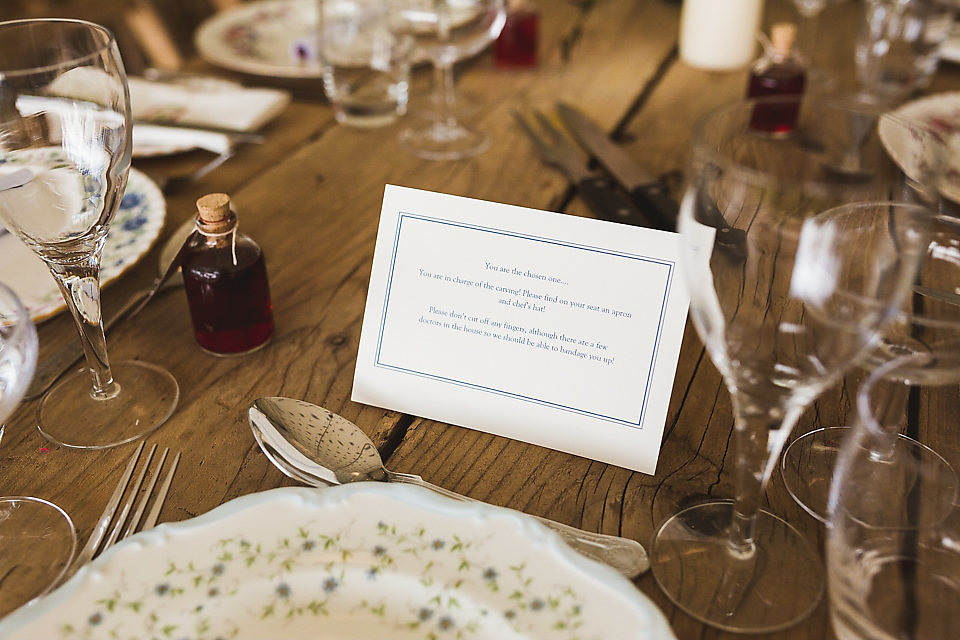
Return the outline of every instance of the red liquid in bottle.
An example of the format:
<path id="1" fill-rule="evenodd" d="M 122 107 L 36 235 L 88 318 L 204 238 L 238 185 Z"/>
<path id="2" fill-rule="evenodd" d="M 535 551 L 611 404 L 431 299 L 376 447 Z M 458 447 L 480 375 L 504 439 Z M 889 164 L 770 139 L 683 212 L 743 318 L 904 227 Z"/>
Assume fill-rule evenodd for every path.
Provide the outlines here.
<path id="1" fill-rule="evenodd" d="M 229 245 L 212 248 L 202 247 L 184 256 L 182 270 L 196 339 L 202 348 L 214 354 L 238 354 L 248 352 L 265 344 L 272 335 L 274 328 L 271 301 L 264 258 L 258 246 L 242 235 L 236 238 L 236 264 L 233 260 L 233 251 Z"/>
<path id="2" fill-rule="evenodd" d="M 508 13 L 502 32 L 494 44 L 494 59 L 497 66 L 504 68 L 528 68 L 537 65 L 538 13 L 532 9 L 522 8 Z"/>
<path id="3" fill-rule="evenodd" d="M 793 50 L 793 45 L 796 34 L 795 26 L 788 23 L 778 23 L 772 26 L 770 46 L 762 58 L 752 66 L 747 87 L 747 97 L 757 99 L 767 98 L 754 106 L 750 124 L 751 129 L 773 135 L 785 135 L 793 131 L 797 125 L 802 95 L 805 89 L 806 77 L 803 61 Z M 784 97 L 783 101 L 774 100 L 774 96 Z"/>
<path id="4" fill-rule="evenodd" d="M 800 103 L 799 98 L 803 93 L 805 85 L 805 75 L 802 69 L 798 69 L 791 66 L 771 67 L 762 74 L 751 74 L 748 87 L 748 97 L 757 98 L 768 96 L 787 96 L 786 101 L 771 100 L 755 106 L 750 125 L 755 130 L 775 134 L 786 134 L 794 129 L 798 120 Z"/>

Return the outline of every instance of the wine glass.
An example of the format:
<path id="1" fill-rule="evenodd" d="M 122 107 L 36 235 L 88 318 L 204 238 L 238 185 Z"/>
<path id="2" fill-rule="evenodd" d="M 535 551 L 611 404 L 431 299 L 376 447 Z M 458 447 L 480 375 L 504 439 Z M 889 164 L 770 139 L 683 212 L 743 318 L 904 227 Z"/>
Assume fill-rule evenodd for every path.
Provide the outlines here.
<path id="1" fill-rule="evenodd" d="M 688 187 L 680 210 L 681 267 L 690 291 L 692 321 L 732 395 L 734 409 L 735 499 L 700 503 L 676 513 L 659 528 L 650 551 L 655 580 L 676 605 L 703 622 L 729 631 L 748 632 L 772 631 L 788 627 L 809 614 L 822 595 L 823 579 L 819 555 L 791 525 L 760 507 L 764 489 L 787 437 L 806 407 L 858 360 L 901 304 L 912 281 L 929 213 L 923 206 L 888 208 L 885 202 L 866 208 L 833 209 L 843 203 L 912 192 L 905 177 L 872 138 L 859 147 L 859 165 L 854 175 L 837 170 L 850 148 L 850 120 L 863 113 L 859 107 L 809 95 L 806 99 L 781 98 L 739 102 L 714 110 L 697 124 Z M 774 136 L 755 130 L 755 113 L 769 113 L 772 105 L 780 113 L 796 113 L 798 122 L 791 133 Z"/>
<path id="2" fill-rule="evenodd" d="M 933 216 L 929 243 L 923 254 L 912 292 L 894 320 L 884 331 L 879 341 L 861 367 L 868 373 L 895 359 L 915 355 L 914 360 L 906 360 L 898 367 L 883 369 L 888 372 L 887 384 L 888 404 L 883 419 L 889 423 L 907 418 L 906 406 L 911 388 L 915 393 L 922 387 L 960 383 L 960 300 L 954 292 L 960 280 L 960 265 L 956 258 L 960 253 L 960 226 L 954 217 Z M 850 431 L 848 427 L 837 426 L 818 429 L 799 436 L 785 449 L 781 464 L 781 473 L 788 492 L 803 509 L 822 522 L 827 522 L 827 502 L 831 479 L 843 440 Z M 917 447 L 916 457 L 922 456 L 923 446 L 905 437 L 900 447 L 906 449 Z"/>
<path id="3" fill-rule="evenodd" d="M 50 269 L 80 333 L 89 370 L 72 373 L 54 387 L 42 399 L 39 411 L 39 430 L 54 443 L 73 448 L 105 448 L 132 441 L 157 428 L 172 414 L 179 396 L 178 384 L 167 371 L 143 361 L 108 362 L 101 317 L 99 271 L 102 251 L 108 228 L 124 191 L 131 158 L 130 105 L 125 73 L 113 35 L 101 26 L 83 21 L 56 19 L 38 19 L 0 23 L 0 150 L 0 222 L 43 259 Z"/>
<path id="4" fill-rule="evenodd" d="M 76 546 L 75 529 L 69 516 L 57 506 L 40 498 L 21 496 L 0 497 L 0 577 L 0 618 L 40 595 L 57 583 L 73 558 Z M 29 315 L 13 292 L 0 283 L 0 425 L 10 415 L 25 392 L 34 370 L 37 354 L 37 336 Z"/>
<path id="5" fill-rule="evenodd" d="M 909 379 L 933 358 L 958 361 L 956 352 L 935 352 L 894 359 L 875 369 L 857 393 L 857 418 L 842 445 L 831 489 L 826 549 L 829 581 L 831 620 L 839 640 L 930 640 L 955 637 L 960 620 L 960 515 L 957 476 L 946 460 L 927 447 L 898 435 L 899 420 L 887 422 L 890 380 Z M 926 425 L 932 429 L 955 429 L 954 423 Z M 947 389 L 950 399 L 956 401 L 955 389 Z"/>
<path id="6" fill-rule="evenodd" d="M 489 145 L 488 136 L 458 123 L 456 113 L 453 70 L 454 62 L 476 54 L 496 39 L 502 29 L 506 19 L 505 0 L 402 0 L 402 20 L 414 37 L 414 58 L 429 59 L 434 69 L 434 92 L 439 111 L 425 126 L 405 128 L 400 135 L 401 146 L 415 156 L 432 160 L 455 160 L 474 156 L 484 151 Z"/>
<path id="7" fill-rule="evenodd" d="M 809 90 L 824 93 L 831 91 L 835 88 L 836 82 L 835 75 L 829 71 L 818 66 L 812 58 L 813 53 L 821 46 L 817 39 L 818 24 L 820 16 L 829 3 L 843 0 L 792 0 L 800 18 L 798 48 L 811 65 L 807 72 L 807 81 L 806 85 Z"/>

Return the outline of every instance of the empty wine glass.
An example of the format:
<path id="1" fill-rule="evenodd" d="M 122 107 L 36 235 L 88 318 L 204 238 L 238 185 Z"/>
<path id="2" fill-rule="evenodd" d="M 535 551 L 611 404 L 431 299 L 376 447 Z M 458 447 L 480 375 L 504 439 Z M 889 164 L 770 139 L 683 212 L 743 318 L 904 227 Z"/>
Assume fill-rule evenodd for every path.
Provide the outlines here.
<path id="1" fill-rule="evenodd" d="M 889 398 L 884 421 L 893 422 L 907 418 L 906 405 L 908 389 L 915 388 L 960 383 L 960 298 L 954 292 L 960 280 L 960 228 L 955 218 L 939 216 L 931 218 L 932 229 L 929 242 L 923 254 L 912 292 L 903 307 L 888 327 L 861 367 L 870 372 L 895 359 L 910 355 L 917 356 L 912 360 L 905 360 L 899 367 L 887 368 L 889 384 L 883 387 Z M 811 431 L 796 438 L 785 451 L 781 463 L 781 472 L 787 489 L 801 507 L 823 523 L 827 521 L 827 500 L 834 468 L 844 439 L 850 431 L 849 427 L 835 426 Z M 906 438 L 899 446 L 909 448 L 918 443 Z"/>
<path id="2" fill-rule="evenodd" d="M 832 484 L 826 549 L 832 623 L 839 640 L 939 640 L 956 636 L 960 619 L 960 512 L 957 508 L 958 490 L 957 476 L 945 459 L 927 447 L 899 435 L 900 419 L 888 423 L 884 417 L 900 413 L 889 411 L 890 380 L 910 378 L 933 358 L 957 362 L 958 354 L 934 352 L 891 360 L 875 370 L 857 393 L 857 417 L 842 446 Z M 932 430 L 956 430 L 954 423 L 926 425 Z M 949 396 L 956 402 L 954 389 Z"/>
<path id="3" fill-rule="evenodd" d="M 0 497 L 0 577 L 0 618 L 49 590 L 60 578 L 72 560 L 76 545 L 76 534 L 71 520 L 61 508 L 43 499 L 23 496 Z M 37 336 L 29 315 L 13 292 L 0 283 L 0 425 L 10 415 L 25 392 L 34 370 L 37 356 Z"/>
<path id="4" fill-rule="evenodd" d="M 735 499 L 698 503 L 672 516 L 659 528 L 651 549 L 651 563 L 657 583 L 677 606 L 705 623 L 731 631 L 772 631 L 790 626 L 806 616 L 818 603 L 824 583 L 820 558 L 799 532 L 777 516 L 760 508 L 764 489 L 785 441 L 804 409 L 862 356 L 883 325 L 900 306 L 913 279 L 930 212 L 923 206 L 834 209 L 843 203 L 908 191 L 903 174 L 872 140 L 863 145 L 855 179 L 836 168 L 850 148 L 850 119 L 861 113 L 855 108 L 820 97 L 798 100 L 781 98 L 734 103 L 710 113 L 697 124 L 689 182 L 680 212 L 681 267 L 690 291 L 692 321 L 732 395 L 734 409 Z M 796 113 L 797 125 L 791 134 L 773 136 L 754 130 L 755 110 L 768 111 L 772 104 L 783 113 Z"/>
<path id="5" fill-rule="evenodd" d="M 476 54 L 496 39 L 502 29 L 506 19 L 505 0 L 401 0 L 403 21 L 414 37 L 415 58 L 428 59 L 434 67 L 434 91 L 438 114 L 421 128 L 409 127 L 400 133 L 400 145 L 413 155 L 430 160 L 453 160 L 474 156 L 485 150 L 489 144 L 487 136 L 458 122 L 456 114 L 453 69 L 454 62 Z"/>
<path id="6" fill-rule="evenodd" d="M 131 157 L 130 105 L 125 73 L 113 35 L 103 27 L 82 20 L 42 19 L 0 23 L 0 145 L 0 222 L 43 259 L 50 269 L 78 327 L 89 369 L 69 375 L 44 396 L 39 410 L 39 428 L 46 438 L 63 446 L 79 448 L 106 448 L 134 440 L 155 429 L 172 414 L 180 393 L 175 379 L 163 369 L 142 361 L 108 362 L 101 317 L 99 272 L 101 255 L 109 225 L 123 195 Z"/>

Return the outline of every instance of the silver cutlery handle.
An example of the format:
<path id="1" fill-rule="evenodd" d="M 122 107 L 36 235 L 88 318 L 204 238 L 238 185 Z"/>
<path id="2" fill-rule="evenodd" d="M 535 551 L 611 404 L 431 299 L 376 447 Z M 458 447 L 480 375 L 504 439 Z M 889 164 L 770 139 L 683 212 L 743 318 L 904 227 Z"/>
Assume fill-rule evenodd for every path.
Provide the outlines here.
<path id="1" fill-rule="evenodd" d="M 631 579 L 645 572 L 649 567 L 648 556 L 643 546 L 635 540 L 587 531 L 545 518 L 537 516 L 531 516 L 556 533 L 573 549 L 587 557 L 610 566 L 625 576 Z M 388 472 L 388 481 L 419 485 L 452 499 L 471 502 L 476 500 L 425 481 L 419 475 Z"/>

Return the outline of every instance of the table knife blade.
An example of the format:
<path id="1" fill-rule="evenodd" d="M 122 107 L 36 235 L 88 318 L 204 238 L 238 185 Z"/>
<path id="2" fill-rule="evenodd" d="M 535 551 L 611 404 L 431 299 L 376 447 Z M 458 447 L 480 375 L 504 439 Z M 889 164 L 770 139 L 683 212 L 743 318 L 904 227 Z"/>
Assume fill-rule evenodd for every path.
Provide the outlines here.
<path id="1" fill-rule="evenodd" d="M 590 171 L 573 142 L 568 140 L 537 112 L 538 119 L 551 139 L 550 141 L 537 132 L 524 116 L 515 111 L 515 118 L 534 145 L 535 150 L 544 162 L 562 171 L 568 179 L 575 187 L 583 200 L 595 215 L 604 220 L 646 227 L 650 226 L 648 221 L 628 196 L 617 189 L 605 176 Z"/>
<path id="2" fill-rule="evenodd" d="M 658 180 L 654 178 L 619 147 L 610 140 L 603 130 L 578 109 L 566 103 L 557 102 L 557 111 L 564 124 L 583 147 L 596 157 L 618 183 L 631 194 L 634 201 L 643 213 L 653 222 L 655 227 L 664 230 L 674 230 L 679 206 L 666 193 L 664 185 Z"/>

